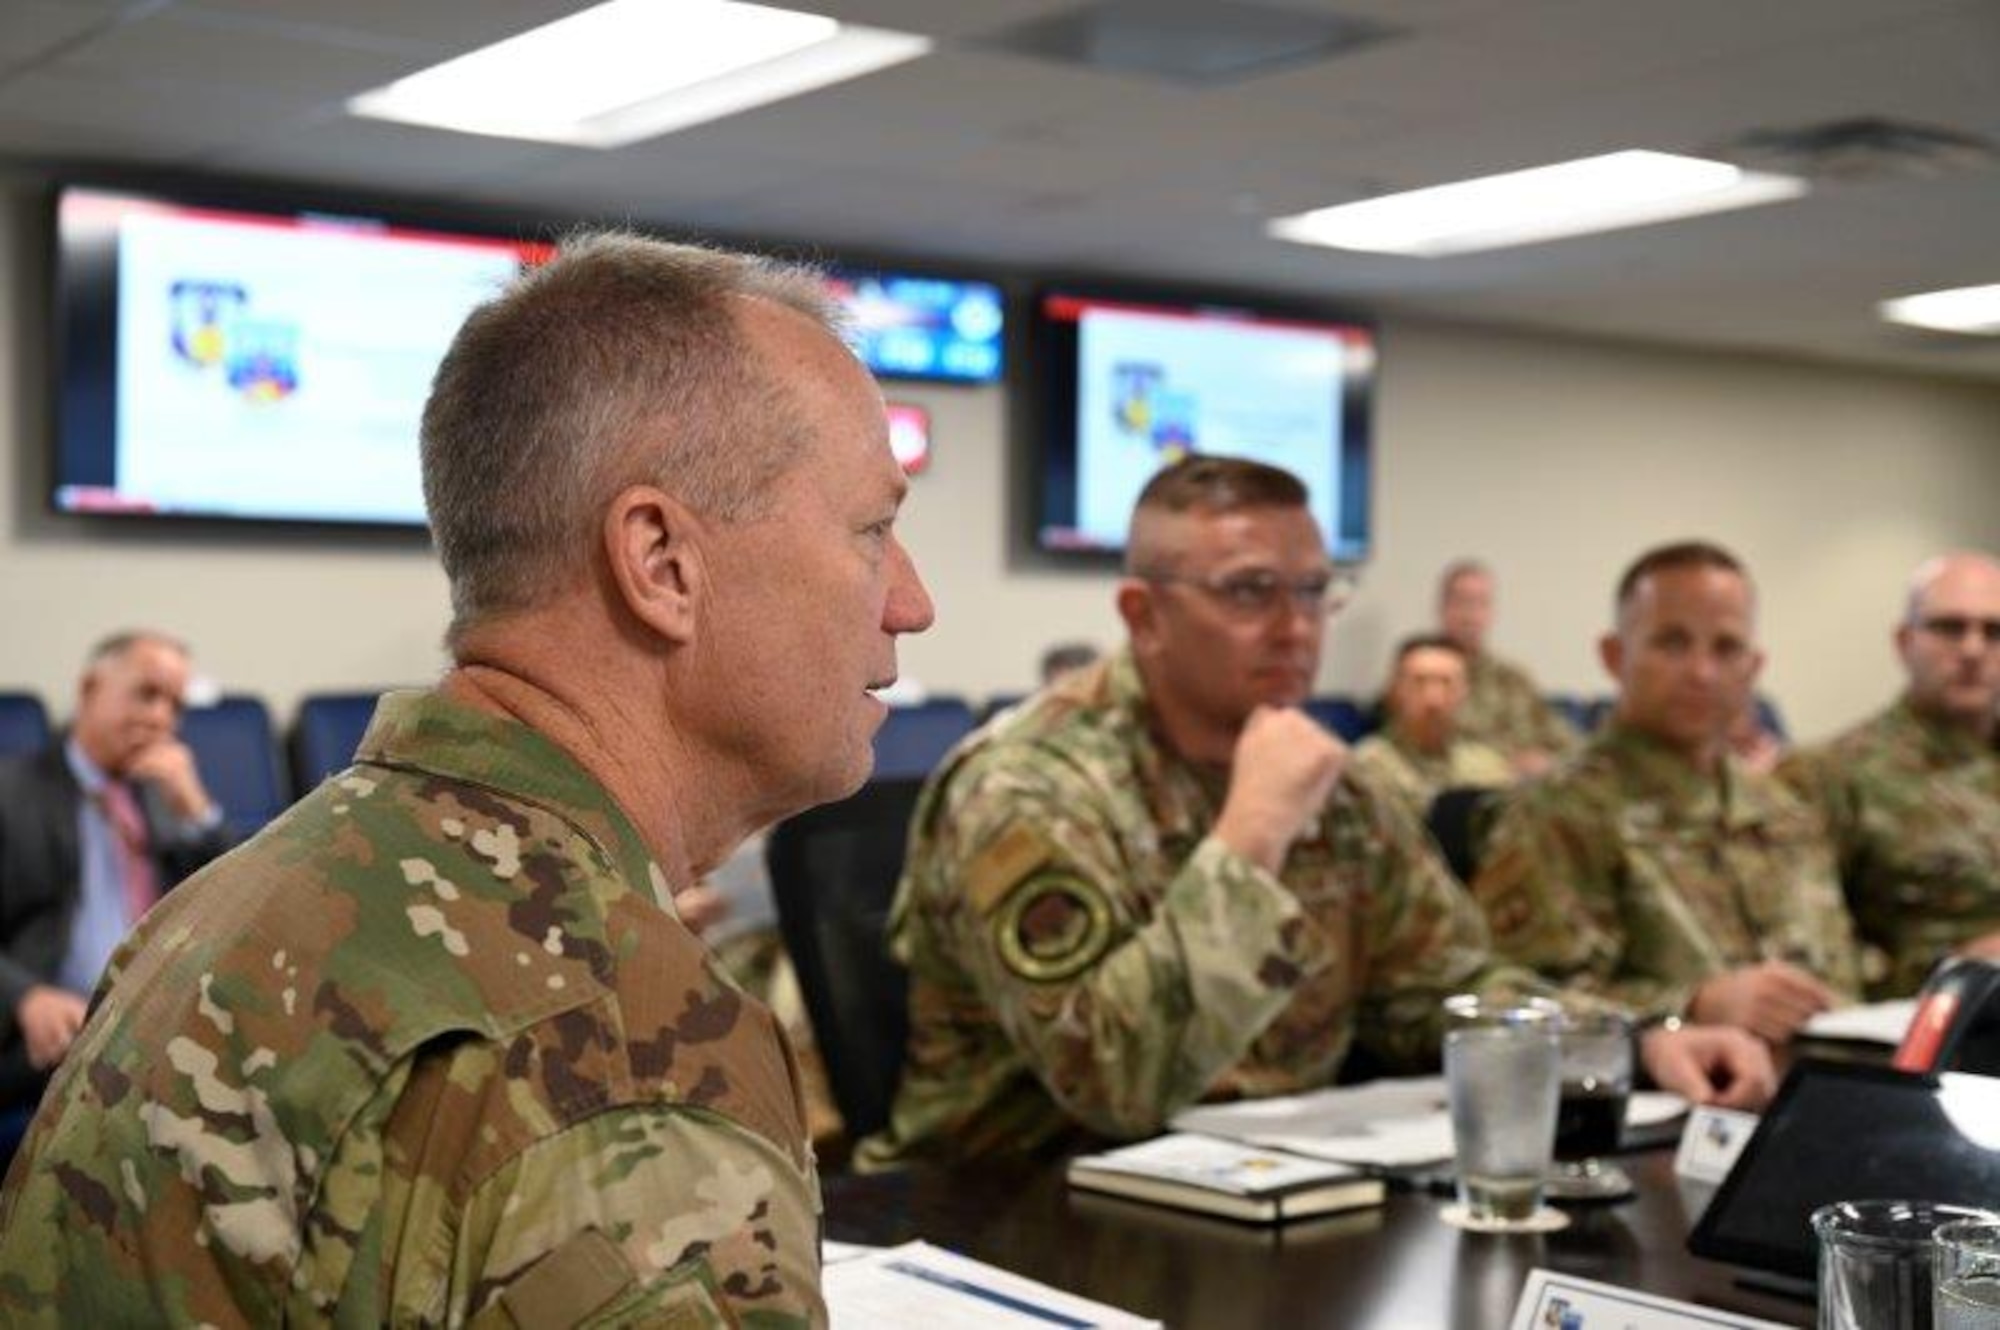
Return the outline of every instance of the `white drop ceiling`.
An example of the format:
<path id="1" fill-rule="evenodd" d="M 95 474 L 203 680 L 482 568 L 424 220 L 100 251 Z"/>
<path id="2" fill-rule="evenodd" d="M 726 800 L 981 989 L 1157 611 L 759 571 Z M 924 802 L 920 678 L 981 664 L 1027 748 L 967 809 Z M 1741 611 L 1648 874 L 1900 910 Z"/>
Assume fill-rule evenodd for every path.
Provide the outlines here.
<path id="1" fill-rule="evenodd" d="M 1800 202 L 1480 255 L 1422 261 L 1308 249 L 1265 236 L 1264 219 L 1338 201 L 1631 147 L 1702 154 L 1754 131 L 1878 116 L 2000 142 L 2000 0 L 1261 0 L 1267 7 L 1371 21 L 1394 31 L 1344 54 L 1226 81 L 1197 84 L 996 50 L 1003 28 L 1079 9 L 1077 0 L 802 0 L 820 13 L 937 38 L 936 54 L 861 80 L 609 153 L 478 138 L 354 119 L 341 109 L 347 96 L 582 7 L 573 0 L 0 0 L 0 162 L 31 172 L 111 166 L 188 172 L 661 226 L 675 232 L 756 239 L 998 273 L 1080 272 L 1231 287 L 1332 302 L 1352 310 L 1826 359 L 2000 382 L 2000 342 L 1899 330 L 1877 320 L 1875 303 L 1896 295 L 2000 280 L 2000 168 L 1825 182 Z"/>

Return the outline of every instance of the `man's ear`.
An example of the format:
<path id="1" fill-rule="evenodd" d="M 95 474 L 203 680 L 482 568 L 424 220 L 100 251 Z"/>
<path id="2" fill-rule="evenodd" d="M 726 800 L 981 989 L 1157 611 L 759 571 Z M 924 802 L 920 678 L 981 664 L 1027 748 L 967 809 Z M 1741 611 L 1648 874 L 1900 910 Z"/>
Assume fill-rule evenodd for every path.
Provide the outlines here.
<path id="1" fill-rule="evenodd" d="M 1119 582 L 1115 596 L 1116 609 L 1136 650 L 1143 655 L 1155 634 L 1157 610 L 1152 587 L 1142 580 L 1128 577 Z"/>
<path id="2" fill-rule="evenodd" d="M 698 602 L 705 583 L 700 547 L 703 525 L 693 512 L 668 493 L 654 486 L 634 485 L 620 492 L 607 508 L 602 527 L 602 539 L 610 581 L 629 614 L 667 641 L 686 645 L 696 635 Z"/>
<path id="3" fill-rule="evenodd" d="M 1598 644 L 1599 657 L 1604 669 L 1613 679 L 1622 683 L 1622 677 L 1624 661 L 1624 645 L 1621 637 L 1617 632 L 1601 635 Z"/>

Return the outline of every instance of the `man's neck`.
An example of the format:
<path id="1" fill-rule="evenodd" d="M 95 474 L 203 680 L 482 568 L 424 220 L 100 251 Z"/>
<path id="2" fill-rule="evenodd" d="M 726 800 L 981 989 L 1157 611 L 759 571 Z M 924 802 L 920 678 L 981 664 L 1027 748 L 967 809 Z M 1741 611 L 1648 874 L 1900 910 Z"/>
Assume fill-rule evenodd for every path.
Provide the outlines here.
<path id="1" fill-rule="evenodd" d="M 1693 744 L 1682 742 L 1648 728 L 1634 724 L 1621 715 L 1615 715 L 1616 722 L 1631 733 L 1642 736 L 1663 750 L 1673 754 L 1687 764 L 1693 771 L 1706 776 L 1720 775 L 1728 752 L 1726 736 L 1718 736 Z"/>
<path id="2" fill-rule="evenodd" d="M 1160 738 L 1177 757 L 1194 765 L 1226 769 L 1231 765 L 1242 725 L 1231 727 L 1217 725 L 1182 708 L 1155 688 L 1141 662 L 1139 672 L 1146 688 L 1148 703 Z"/>
<path id="3" fill-rule="evenodd" d="M 1975 713 L 1961 713 L 1947 710 L 1906 695 L 1911 710 L 1926 722 L 1977 744 L 1991 742 L 2000 735 L 2000 717 Z"/>
<path id="4" fill-rule="evenodd" d="M 526 725 L 559 747 L 604 789 L 631 821 L 674 890 L 690 885 L 703 869 L 726 852 L 723 835 L 685 794 L 690 784 L 679 774 L 688 767 L 671 741 L 652 747 L 643 736 L 657 736 L 659 727 L 622 714 L 594 689 L 570 694 L 550 685 L 551 676 L 477 657 L 463 662 L 446 674 L 441 689 L 452 701 Z"/>
<path id="5" fill-rule="evenodd" d="M 1420 736 L 1408 729 L 1392 722 L 1390 728 L 1391 735 L 1406 750 L 1430 758 L 1442 758 L 1449 754 L 1451 746 L 1451 736 L 1448 731 L 1427 736 Z"/>

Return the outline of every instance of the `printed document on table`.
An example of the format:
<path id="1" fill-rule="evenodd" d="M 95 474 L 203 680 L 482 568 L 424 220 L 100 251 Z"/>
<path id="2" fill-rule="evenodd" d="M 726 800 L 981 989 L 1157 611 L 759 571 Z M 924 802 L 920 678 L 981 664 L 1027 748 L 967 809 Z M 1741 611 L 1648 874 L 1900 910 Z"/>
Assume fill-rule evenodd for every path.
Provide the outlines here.
<path id="1" fill-rule="evenodd" d="M 824 1269 L 822 1283 L 834 1330 L 935 1330 L 944 1325 L 960 1330 L 1156 1330 L 1159 1324 L 918 1241 L 842 1261 Z"/>
<path id="2" fill-rule="evenodd" d="M 1803 1031 L 1805 1037 L 1856 1041 L 1896 1046 L 1900 1044 L 1915 1015 L 1917 1000 L 1912 998 L 1868 1004 L 1857 1005 L 1817 1014 L 1808 1021 Z"/>
<path id="3" fill-rule="evenodd" d="M 849 1243 L 831 1239 L 823 1239 L 821 1245 L 821 1262 L 823 1268 L 832 1265 L 866 1256 L 884 1249 L 878 1246 Z"/>
<path id="4" fill-rule="evenodd" d="M 1382 1079 L 1354 1087 L 1338 1087 L 1301 1094 L 1194 1107 L 1174 1116 L 1170 1124 L 1176 1131 L 1195 1132 L 1349 1164 L 1382 1168 L 1403 1168 L 1448 1162 L 1454 1154 L 1444 1079 L 1440 1077 Z M 1672 1120 L 1687 1111 L 1687 1100 L 1662 1092 L 1638 1092 L 1628 1102 L 1627 1127 L 1645 1127 Z"/>
<path id="5" fill-rule="evenodd" d="M 1199 1106 L 1175 1115 L 1170 1125 L 1177 1130 L 1203 1133 L 1340 1162 L 1381 1167 L 1420 1165 L 1448 1160 L 1453 1154 L 1444 1080 L 1440 1077 L 1383 1079 L 1354 1087 L 1338 1087 L 1296 1095 Z"/>

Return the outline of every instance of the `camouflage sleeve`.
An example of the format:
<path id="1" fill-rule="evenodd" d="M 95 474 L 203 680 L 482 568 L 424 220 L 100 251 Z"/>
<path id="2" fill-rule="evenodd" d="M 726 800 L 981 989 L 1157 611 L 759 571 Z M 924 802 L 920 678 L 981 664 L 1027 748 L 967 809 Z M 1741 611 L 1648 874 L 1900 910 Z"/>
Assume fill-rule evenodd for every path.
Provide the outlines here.
<path id="1" fill-rule="evenodd" d="M 1392 746 L 1379 735 L 1370 735 L 1352 749 L 1348 769 L 1379 790 L 1392 795 L 1415 817 L 1420 821 L 1427 809 L 1426 791 L 1410 769 L 1398 759 Z"/>
<path id="2" fill-rule="evenodd" d="M 1692 986 L 1621 974 L 1627 943 L 1620 902 L 1623 871 L 1616 828 L 1584 802 L 1545 782 L 1523 787 L 1508 800 L 1490 836 L 1472 890 L 1486 918 L 1497 954 L 1570 991 L 1604 996 L 1642 1015 L 1679 1015 L 1692 995 Z"/>
<path id="3" fill-rule="evenodd" d="M 1783 759 L 1774 774 L 1816 814 L 1833 849 L 1836 877 L 1853 925 L 1853 959 L 1856 970 L 1874 986 L 1893 969 L 1893 957 L 1880 941 L 1898 935 L 1902 906 L 1891 893 L 1867 890 L 1871 878 L 1868 839 L 1863 830 L 1860 803 L 1838 752 L 1830 746 L 1794 750 Z M 1830 973 L 1829 980 L 1839 986 L 1842 976 Z"/>
<path id="4" fill-rule="evenodd" d="M 1114 828 L 1086 778 L 1067 770 L 973 760 L 948 786 L 932 834 L 913 851 L 912 874 L 931 925 L 1054 1099 L 1073 1117 L 1100 1134 L 1129 1138 L 1156 1131 L 1173 1112 L 1199 1098 L 1289 1002 L 1294 988 L 1333 960 L 1324 935 L 1280 882 L 1210 836 L 1164 881 L 1134 881 L 1152 856 L 1133 852 L 1131 838 L 1152 835 L 1152 828 Z"/>
<path id="5" fill-rule="evenodd" d="M 1838 868 L 1844 880 L 1852 876 L 1860 840 L 1858 811 L 1843 779 L 1841 765 L 1834 753 L 1827 748 L 1805 748 L 1792 751 L 1781 761 L 1775 773 L 1780 780 L 1818 813 L 1835 848 Z"/>
<path id="6" fill-rule="evenodd" d="M 477 1040 L 419 1064 L 403 1085 L 386 1085 L 381 1098 L 395 1100 L 383 1131 L 348 1133 L 330 1166 L 320 1205 L 308 1224 L 309 1253 L 298 1282 L 320 1286 L 318 1320 L 332 1303 L 338 1324 L 619 1325 L 756 1326 L 776 1330 L 826 1325 L 827 1314 L 819 1295 L 817 1184 L 775 1144 L 724 1116 L 686 1105 L 644 1104 L 607 1108 L 557 1125 L 540 1099 L 511 1085 L 500 1048 Z M 379 1172 L 381 1201 L 372 1214 L 342 1215 L 343 1179 L 367 1177 Z"/>
<path id="7" fill-rule="evenodd" d="M 1508 719 L 1507 728 L 1520 747 L 1538 748 L 1556 757 L 1568 756 L 1582 745 L 1582 736 L 1549 704 L 1532 678 L 1524 672 L 1510 668 L 1505 675 Z"/>
<path id="8" fill-rule="evenodd" d="M 1531 724 L 1536 738 L 1536 745 L 1556 757 L 1568 756 L 1582 748 L 1585 739 L 1572 724 L 1567 720 L 1539 694 L 1531 694 L 1532 712 Z"/>
<path id="9" fill-rule="evenodd" d="M 1547 989 L 1532 972 L 1500 961 L 1493 954 L 1485 922 L 1471 897 L 1446 868 L 1420 823 L 1400 803 L 1370 792 L 1359 803 L 1363 814 L 1373 825 L 1372 881 L 1368 939 L 1370 976 L 1357 1025 L 1357 1040 L 1393 1068 L 1434 1065 L 1442 1040 L 1442 999 L 1457 993 L 1540 993 Z"/>

